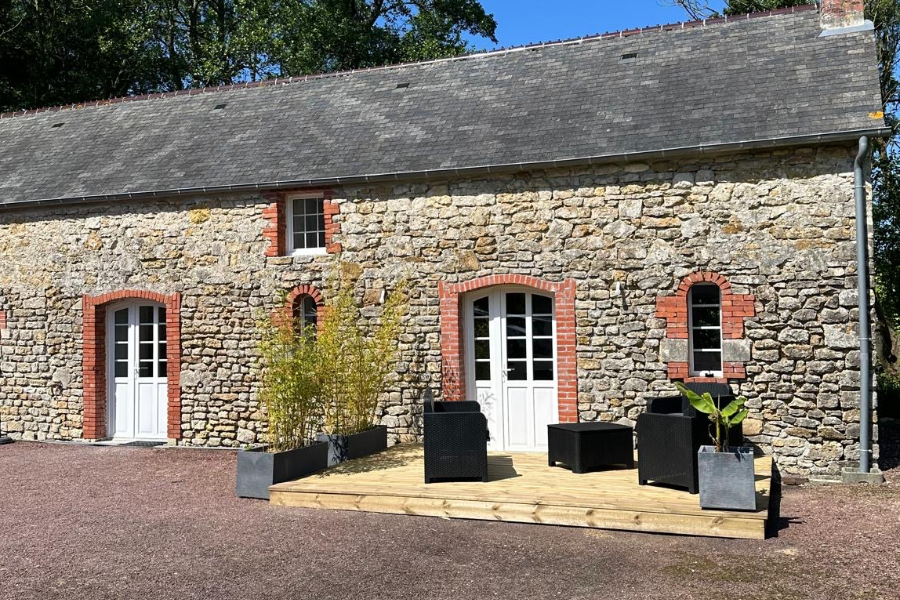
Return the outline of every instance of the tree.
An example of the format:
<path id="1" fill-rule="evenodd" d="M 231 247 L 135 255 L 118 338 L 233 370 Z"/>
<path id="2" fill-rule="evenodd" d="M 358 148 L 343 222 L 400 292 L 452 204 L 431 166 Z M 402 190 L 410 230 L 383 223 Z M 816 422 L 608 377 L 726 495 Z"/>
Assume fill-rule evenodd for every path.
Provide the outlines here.
<path id="1" fill-rule="evenodd" d="M 116 96 L 229 84 L 243 81 L 375 66 L 396 62 L 455 56 L 467 51 L 466 34 L 495 40 L 496 21 L 476 0 L 150 0 L 0 0 L 0 111 L 80 102 Z"/>

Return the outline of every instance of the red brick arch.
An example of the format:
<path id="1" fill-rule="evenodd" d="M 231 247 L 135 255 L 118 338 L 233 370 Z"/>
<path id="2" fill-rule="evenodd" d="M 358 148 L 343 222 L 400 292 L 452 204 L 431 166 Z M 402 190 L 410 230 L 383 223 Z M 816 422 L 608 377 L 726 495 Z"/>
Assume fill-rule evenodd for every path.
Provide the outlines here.
<path id="1" fill-rule="evenodd" d="M 294 287 L 286 297 L 284 309 L 284 318 L 290 320 L 294 319 L 295 302 L 299 299 L 305 296 L 311 297 L 316 304 L 318 313 L 321 317 L 325 308 L 325 302 L 321 291 L 312 285 L 305 284 Z M 321 319 L 319 319 L 319 325 L 321 326 Z"/>
<path id="2" fill-rule="evenodd" d="M 744 337 L 744 318 L 755 316 L 755 296 L 751 294 L 734 294 L 731 283 L 721 274 L 708 271 L 697 271 L 684 278 L 673 295 L 658 297 L 656 314 L 667 321 L 666 337 L 672 339 L 689 339 L 688 294 L 691 287 L 698 283 L 713 283 L 720 288 L 722 317 L 722 339 L 740 339 Z M 697 381 L 714 381 L 725 382 L 729 380 L 746 378 L 744 363 L 723 362 L 723 378 L 706 378 L 690 377 L 690 362 L 673 361 L 667 364 L 669 378 L 674 380 Z"/>
<path id="3" fill-rule="evenodd" d="M 560 422 L 578 422 L 577 404 L 578 398 L 576 351 L 575 280 L 569 279 L 559 282 L 550 282 L 532 276 L 505 274 L 481 277 L 461 283 L 451 284 L 439 281 L 442 372 L 442 395 L 445 400 L 462 400 L 466 398 L 465 362 L 463 355 L 463 324 L 460 319 L 461 298 L 463 294 L 484 288 L 505 285 L 516 285 L 554 293 L 557 331 L 557 385 L 559 418 Z"/>
<path id="4" fill-rule="evenodd" d="M 168 438 L 181 439 L 181 398 L 180 381 L 181 359 L 180 313 L 181 295 L 177 292 L 169 295 L 145 290 L 122 290 L 95 296 L 83 295 L 83 439 L 102 439 L 107 437 L 107 391 L 106 368 L 107 362 L 106 339 L 106 308 L 111 303 L 124 300 L 146 300 L 162 304 L 166 307 L 167 360 L 171 370 L 167 377 L 168 409 Z"/>

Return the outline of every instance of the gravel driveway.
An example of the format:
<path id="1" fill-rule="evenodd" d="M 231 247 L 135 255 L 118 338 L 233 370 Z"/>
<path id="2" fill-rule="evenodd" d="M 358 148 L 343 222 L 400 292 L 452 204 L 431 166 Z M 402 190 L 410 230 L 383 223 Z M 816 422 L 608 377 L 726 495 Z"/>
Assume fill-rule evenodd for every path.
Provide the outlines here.
<path id="1" fill-rule="evenodd" d="M 815 487 L 785 488 L 777 537 L 762 541 L 724 540 L 402 516 L 270 507 L 266 502 L 236 499 L 233 495 L 235 455 L 231 452 L 19 443 L 0 447 L 0 599 L 146 598 L 150 599 L 223 598 L 408 598 L 416 600 L 482 598 L 731 598 L 736 599 L 897 598 L 900 587 L 900 484 L 873 488 Z"/>

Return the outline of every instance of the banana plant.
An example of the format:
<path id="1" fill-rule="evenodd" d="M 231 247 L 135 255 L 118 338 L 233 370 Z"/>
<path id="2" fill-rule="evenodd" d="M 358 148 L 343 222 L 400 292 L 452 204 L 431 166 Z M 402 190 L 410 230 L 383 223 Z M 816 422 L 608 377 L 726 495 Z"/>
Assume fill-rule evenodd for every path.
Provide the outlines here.
<path id="1" fill-rule="evenodd" d="M 722 409 L 719 400 L 714 401 L 710 393 L 699 395 L 688 388 L 681 382 L 675 382 L 676 387 L 688 400 L 694 409 L 709 416 L 709 420 L 715 424 L 715 435 L 710 436 L 715 443 L 716 452 L 728 452 L 729 430 L 743 421 L 748 414 L 749 410 L 743 407 L 747 400 L 742 396 L 732 401 Z"/>

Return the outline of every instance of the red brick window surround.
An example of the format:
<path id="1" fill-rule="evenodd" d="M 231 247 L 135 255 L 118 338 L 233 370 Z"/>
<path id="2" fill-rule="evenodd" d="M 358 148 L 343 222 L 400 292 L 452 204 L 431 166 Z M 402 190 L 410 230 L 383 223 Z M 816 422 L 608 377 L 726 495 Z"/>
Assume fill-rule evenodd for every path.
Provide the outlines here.
<path id="1" fill-rule="evenodd" d="M 6 329 L 7 325 L 7 318 L 6 311 L 4 311 L 0 310 L 0 329 Z"/>
<path id="2" fill-rule="evenodd" d="M 315 305 L 317 317 L 317 326 L 321 326 L 323 313 L 325 309 L 325 303 L 324 298 L 320 291 L 315 287 L 311 285 L 301 285 L 294 288 L 287 296 L 284 311 L 284 316 L 288 319 L 300 319 L 302 322 L 303 302 L 308 298 L 312 299 Z"/>
<path id="3" fill-rule="evenodd" d="M 262 216 L 268 221 L 262 235 L 270 242 L 266 250 L 266 256 L 273 257 L 287 255 L 290 244 L 288 237 L 288 218 L 289 214 L 288 203 L 299 198 L 323 198 L 325 253 L 339 253 L 342 249 L 341 243 L 334 241 L 334 237 L 341 232 L 340 222 L 333 218 L 340 213 L 339 206 L 332 201 L 333 191 L 325 189 L 310 189 L 308 190 L 293 190 L 264 193 L 263 197 L 272 203 L 263 210 Z"/>
<path id="4" fill-rule="evenodd" d="M 751 294 L 735 294 L 729 281 L 723 276 L 715 272 L 699 271 L 684 278 L 673 295 L 657 297 L 656 316 L 666 320 L 666 340 L 683 340 L 683 344 L 672 344 L 667 363 L 668 375 L 670 379 L 692 382 L 718 382 L 725 383 L 729 380 L 746 379 L 745 364 L 743 360 L 734 360 L 735 355 L 747 360 L 747 351 L 734 350 L 736 340 L 744 340 L 744 319 L 755 316 L 755 296 Z M 692 286 L 700 283 L 709 283 L 717 285 L 720 289 L 722 340 L 722 377 L 691 377 L 689 353 L 689 292 Z"/>
<path id="5" fill-rule="evenodd" d="M 482 277 L 457 284 L 439 282 L 441 351 L 442 363 L 442 399 L 453 401 L 467 399 L 465 370 L 463 324 L 460 319 L 462 295 L 482 288 L 506 285 L 521 286 L 554 293 L 557 337 L 557 385 L 559 420 L 564 422 L 578 422 L 577 401 L 578 392 L 576 354 L 575 281 L 570 279 L 559 282 L 549 282 L 538 278 L 522 275 L 507 274 Z"/>
<path id="6" fill-rule="evenodd" d="M 166 357 L 169 367 L 167 379 L 168 407 L 168 438 L 181 439 L 181 391 L 180 387 L 181 353 L 180 311 L 181 295 L 177 293 L 168 295 L 144 290 L 122 290 L 97 296 L 84 295 L 83 300 L 83 439 L 102 439 L 107 437 L 107 388 L 106 309 L 109 304 L 124 300 L 146 300 L 165 305 L 166 311 Z"/>

